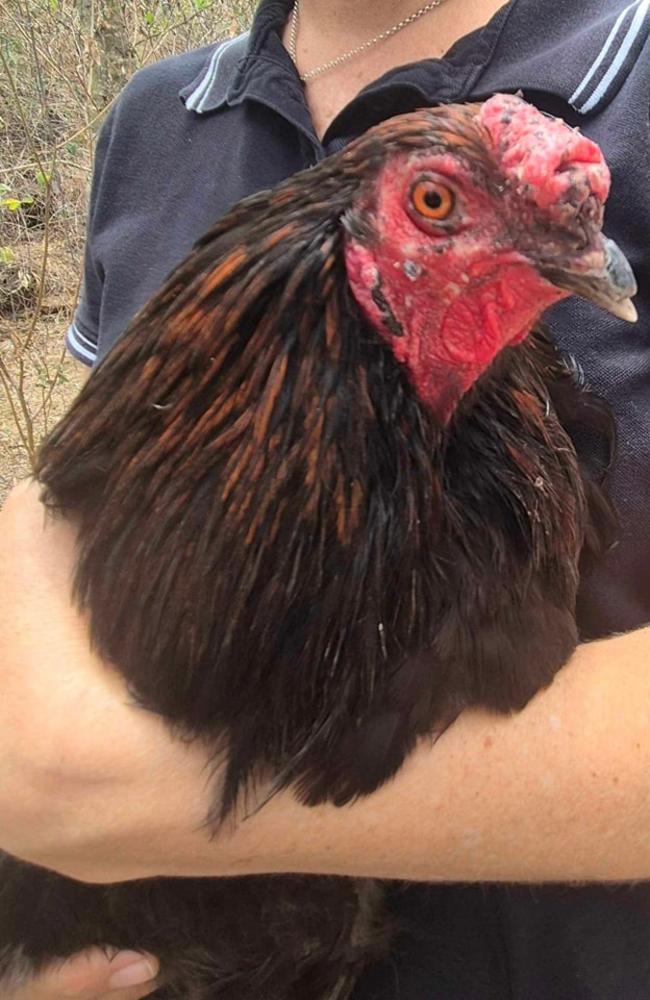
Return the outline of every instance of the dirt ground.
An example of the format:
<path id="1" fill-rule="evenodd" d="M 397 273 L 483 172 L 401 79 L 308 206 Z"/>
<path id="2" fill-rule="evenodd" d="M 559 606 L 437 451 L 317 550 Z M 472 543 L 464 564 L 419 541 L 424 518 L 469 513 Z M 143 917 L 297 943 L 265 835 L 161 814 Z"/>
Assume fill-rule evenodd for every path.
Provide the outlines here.
<path id="1" fill-rule="evenodd" d="M 79 251 L 71 252 L 54 236 L 49 249 L 47 275 L 42 302 L 37 321 L 33 320 L 33 309 L 0 316 L 0 362 L 5 363 L 1 369 L 11 381 L 10 392 L 0 385 L 0 503 L 4 500 L 11 487 L 30 472 L 29 452 L 25 444 L 29 439 L 28 423 L 35 445 L 64 413 L 79 390 L 84 369 L 63 348 L 65 331 L 74 310 L 78 282 L 77 271 Z M 37 272 L 43 257 L 42 237 L 13 244 L 14 259 L 21 266 Z M 20 385 L 22 365 L 22 390 Z"/>
<path id="2" fill-rule="evenodd" d="M 63 377 L 68 380 L 56 388 L 53 394 L 49 425 L 53 426 L 57 419 L 65 412 L 77 393 L 81 382 L 81 368 L 68 354 L 61 362 L 61 347 L 67 323 L 59 315 L 41 322 L 35 342 L 41 352 L 47 356 L 53 365 L 62 364 Z M 7 396 L 0 393 L 0 504 L 13 486 L 30 473 L 30 465 L 28 456 L 17 431 Z M 27 380 L 25 393 L 30 404 L 36 408 L 40 407 L 42 400 L 42 390 L 37 378 L 32 377 Z M 0 322 L 0 342 L 3 338 L 3 324 Z"/>

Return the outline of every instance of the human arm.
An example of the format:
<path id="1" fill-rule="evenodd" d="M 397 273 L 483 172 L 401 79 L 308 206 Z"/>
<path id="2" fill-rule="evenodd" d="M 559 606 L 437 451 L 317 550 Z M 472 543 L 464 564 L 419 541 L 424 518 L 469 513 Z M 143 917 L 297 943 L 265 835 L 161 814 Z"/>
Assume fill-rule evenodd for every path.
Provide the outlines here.
<path id="1" fill-rule="evenodd" d="M 75 361 L 74 370 L 75 374 L 75 378 L 80 390 L 90 377 L 92 373 L 92 368 L 78 361 Z"/>
<path id="2" fill-rule="evenodd" d="M 279 795 L 249 819 L 210 838 L 203 824 L 212 792 L 205 750 L 173 740 L 160 719 L 131 706 L 119 675 L 95 659 L 88 647 L 85 622 L 68 602 L 75 534 L 63 521 L 45 522 L 35 486 L 21 486 L 12 494 L 0 516 L 0 665 L 4 695 L 0 708 L 0 847 L 23 858 L 88 881 L 108 881 L 165 874 L 222 875 L 280 871 L 325 872 L 432 880 L 625 880 L 650 878 L 650 669 L 650 628 L 581 647 L 566 669 L 518 715 L 507 718 L 467 711 L 433 747 L 423 742 L 392 783 L 348 808 L 303 808 L 288 793 Z"/>

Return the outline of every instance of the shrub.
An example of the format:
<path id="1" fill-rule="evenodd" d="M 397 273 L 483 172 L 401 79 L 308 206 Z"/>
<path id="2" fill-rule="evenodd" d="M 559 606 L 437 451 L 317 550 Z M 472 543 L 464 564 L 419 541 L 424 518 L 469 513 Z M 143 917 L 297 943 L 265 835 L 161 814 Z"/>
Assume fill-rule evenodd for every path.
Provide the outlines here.
<path id="1" fill-rule="evenodd" d="M 5 0 L 0 6 L 0 499 L 30 467 L 42 436 L 68 405 L 78 386 L 81 371 L 62 349 L 62 338 L 75 304 L 81 272 L 88 184 L 92 168 L 94 140 L 105 114 L 128 77 L 142 65 L 241 31 L 249 24 L 256 0 Z"/>

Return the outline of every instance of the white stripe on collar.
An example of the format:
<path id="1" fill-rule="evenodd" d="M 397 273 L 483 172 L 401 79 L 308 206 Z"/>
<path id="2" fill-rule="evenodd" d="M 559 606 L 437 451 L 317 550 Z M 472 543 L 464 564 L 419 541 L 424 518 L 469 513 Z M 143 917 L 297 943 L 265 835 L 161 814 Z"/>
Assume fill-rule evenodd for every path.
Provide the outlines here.
<path id="1" fill-rule="evenodd" d="M 605 98 L 610 87 L 623 66 L 642 27 L 650 6 L 650 0 L 638 0 L 624 9 L 617 19 L 596 59 L 570 98 L 570 103 L 580 112 L 587 113 Z M 617 46 L 615 41 L 624 20 L 632 11 L 636 11 L 626 33 Z M 580 103 L 579 98 L 601 70 L 600 79 L 590 96 Z"/>
<path id="2" fill-rule="evenodd" d="M 218 75 L 219 67 L 223 56 L 233 44 L 239 43 L 248 38 L 249 31 L 244 34 L 228 40 L 215 51 L 201 81 L 184 102 L 187 108 L 198 113 L 202 113 Z"/>

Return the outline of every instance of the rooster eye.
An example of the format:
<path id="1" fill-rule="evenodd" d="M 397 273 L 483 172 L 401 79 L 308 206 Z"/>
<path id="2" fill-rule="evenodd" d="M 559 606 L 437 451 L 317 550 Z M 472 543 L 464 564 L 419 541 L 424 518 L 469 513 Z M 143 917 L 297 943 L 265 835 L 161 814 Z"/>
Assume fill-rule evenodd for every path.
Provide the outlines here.
<path id="1" fill-rule="evenodd" d="M 455 201 L 455 196 L 452 190 L 442 183 L 432 180 L 420 180 L 414 184 L 411 189 L 410 196 L 413 207 L 419 215 L 428 220 L 435 221 L 445 221 L 454 209 Z"/>

